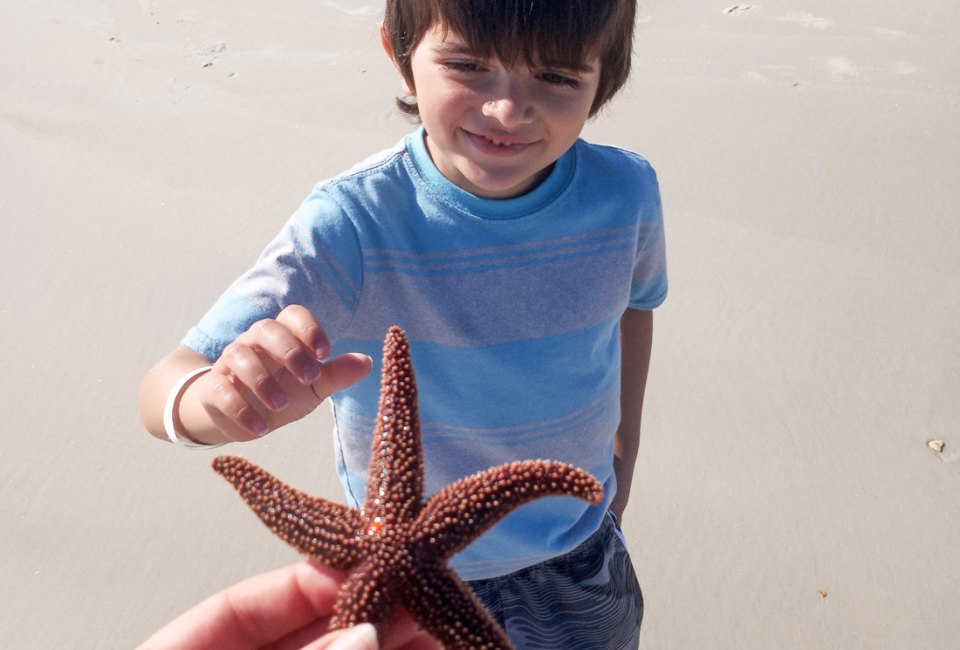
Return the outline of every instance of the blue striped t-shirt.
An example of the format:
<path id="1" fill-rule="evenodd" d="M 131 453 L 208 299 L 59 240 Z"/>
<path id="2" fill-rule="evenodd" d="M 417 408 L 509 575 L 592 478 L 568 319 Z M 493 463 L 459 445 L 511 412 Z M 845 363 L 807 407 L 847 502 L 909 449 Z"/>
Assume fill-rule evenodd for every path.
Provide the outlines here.
<path id="1" fill-rule="evenodd" d="M 548 177 L 533 190 L 515 199 L 486 199 L 470 194 L 446 179 L 430 161 L 421 127 L 396 146 L 317 186 L 249 271 L 232 284 L 182 342 L 212 359 L 258 319 L 275 317 L 286 305 L 301 304 L 309 308 L 334 342 L 334 353 L 364 352 L 380 363 L 383 336 L 392 324 L 407 330 L 418 380 L 428 495 L 464 476 L 508 461 L 540 458 L 567 461 L 591 471 L 606 486 L 605 503 L 595 507 L 570 497 L 548 497 L 521 507 L 452 560 L 454 568 L 468 581 L 502 575 L 569 551 L 596 531 L 616 488 L 612 464 L 614 436 L 619 420 L 620 376 L 619 320 L 626 308 L 651 309 L 663 302 L 667 289 L 663 224 L 657 180 L 648 162 L 636 154 L 579 140 L 558 160 Z M 362 505 L 379 389 L 379 366 L 365 380 L 332 396 L 335 420 L 334 451 L 347 499 L 354 506 Z"/>

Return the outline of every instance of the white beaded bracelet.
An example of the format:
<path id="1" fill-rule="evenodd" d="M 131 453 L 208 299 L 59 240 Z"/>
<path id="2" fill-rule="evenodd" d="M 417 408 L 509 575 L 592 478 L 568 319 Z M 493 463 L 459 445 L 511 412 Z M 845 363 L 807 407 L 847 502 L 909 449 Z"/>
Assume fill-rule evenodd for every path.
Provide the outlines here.
<path id="1" fill-rule="evenodd" d="M 194 369 L 178 380 L 171 390 L 166 401 L 163 414 L 164 429 L 170 442 L 177 446 L 188 448 L 210 449 L 222 446 L 222 444 L 205 444 L 182 439 L 177 435 L 174 420 L 174 413 L 182 393 L 189 382 L 198 376 L 211 370 L 214 366 L 210 365 Z"/>

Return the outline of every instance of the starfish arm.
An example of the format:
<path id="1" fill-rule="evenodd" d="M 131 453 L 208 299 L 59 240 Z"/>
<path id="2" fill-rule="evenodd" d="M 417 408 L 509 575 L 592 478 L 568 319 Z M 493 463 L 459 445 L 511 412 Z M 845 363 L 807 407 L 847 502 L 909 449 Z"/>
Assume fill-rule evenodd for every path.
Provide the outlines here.
<path id="1" fill-rule="evenodd" d="M 419 545 L 442 558 L 448 558 L 466 547 L 474 540 L 519 506 L 544 496 L 563 495 L 578 497 L 593 503 L 599 503 L 603 494 L 603 488 L 599 481 L 586 471 L 568 464 L 555 461 L 533 460 L 515 462 L 492 468 L 462 479 L 443 488 L 431 498 L 424 508 L 415 526 Z"/>
<path id="2" fill-rule="evenodd" d="M 414 619 L 432 636 L 440 641 L 445 650 L 513 650 L 513 646 L 502 629 L 487 611 L 468 586 L 456 574 L 453 570 L 439 563 L 432 563 L 420 567 L 418 579 L 409 582 L 402 595 L 402 603 Z"/>
<path id="3" fill-rule="evenodd" d="M 366 500 L 364 507 L 365 515 L 372 524 L 392 525 L 398 522 L 412 522 L 422 506 L 423 494 L 423 459 L 416 383 L 409 345 L 403 330 L 393 326 L 387 334 L 384 346 L 381 394 L 373 441 Z"/>
<path id="4" fill-rule="evenodd" d="M 373 624 L 377 629 L 379 638 L 383 638 L 386 626 L 397 604 L 397 590 L 392 587 L 383 567 L 374 561 L 367 560 L 354 568 L 345 581 L 341 584 L 329 626 L 329 630 L 336 630 L 366 622 Z"/>
<path id="5" fill-rule="evenodd" d="M 358 531 L 362 530 L 362 517 L 358 511 L 305 493 L 285 484 L 262 468 L 240 457 L 220 456 L 213 460 L 213 469 L 230 482 L 264 524 L 285 541 L 300 552 L 315 558 L 336 569 L 348 569 L 359 561 L 361 554 Z"/>

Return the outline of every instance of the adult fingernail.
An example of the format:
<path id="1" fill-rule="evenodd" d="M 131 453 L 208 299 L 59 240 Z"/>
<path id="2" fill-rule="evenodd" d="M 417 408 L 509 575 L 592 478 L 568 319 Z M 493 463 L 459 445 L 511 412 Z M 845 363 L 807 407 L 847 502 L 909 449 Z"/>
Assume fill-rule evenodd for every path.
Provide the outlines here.
<path id="1" fill-rule="evenodd" d="M 349 629 L 338 637 L 328 648 L 328 650 L 377 650 L 379 646 L 376 631 L 373 625 L 366 623 L 362 623 Z"/>

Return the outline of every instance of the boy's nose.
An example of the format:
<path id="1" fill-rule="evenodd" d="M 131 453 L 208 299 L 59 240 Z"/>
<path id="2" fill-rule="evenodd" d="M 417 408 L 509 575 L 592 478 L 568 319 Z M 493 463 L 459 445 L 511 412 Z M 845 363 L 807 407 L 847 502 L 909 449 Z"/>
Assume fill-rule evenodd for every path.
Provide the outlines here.
<path id="1" fill-rule="evenodd" d="M 496 119 L 505 127 L 511 127 L 523 124 L 532 120 L 534 111 L 533 103 L 530 101 L 524 84 L 516 81 L 511 80 L 501 84 L 497 91 L 484 103 L 483 110 L 484 115 Z"/>

